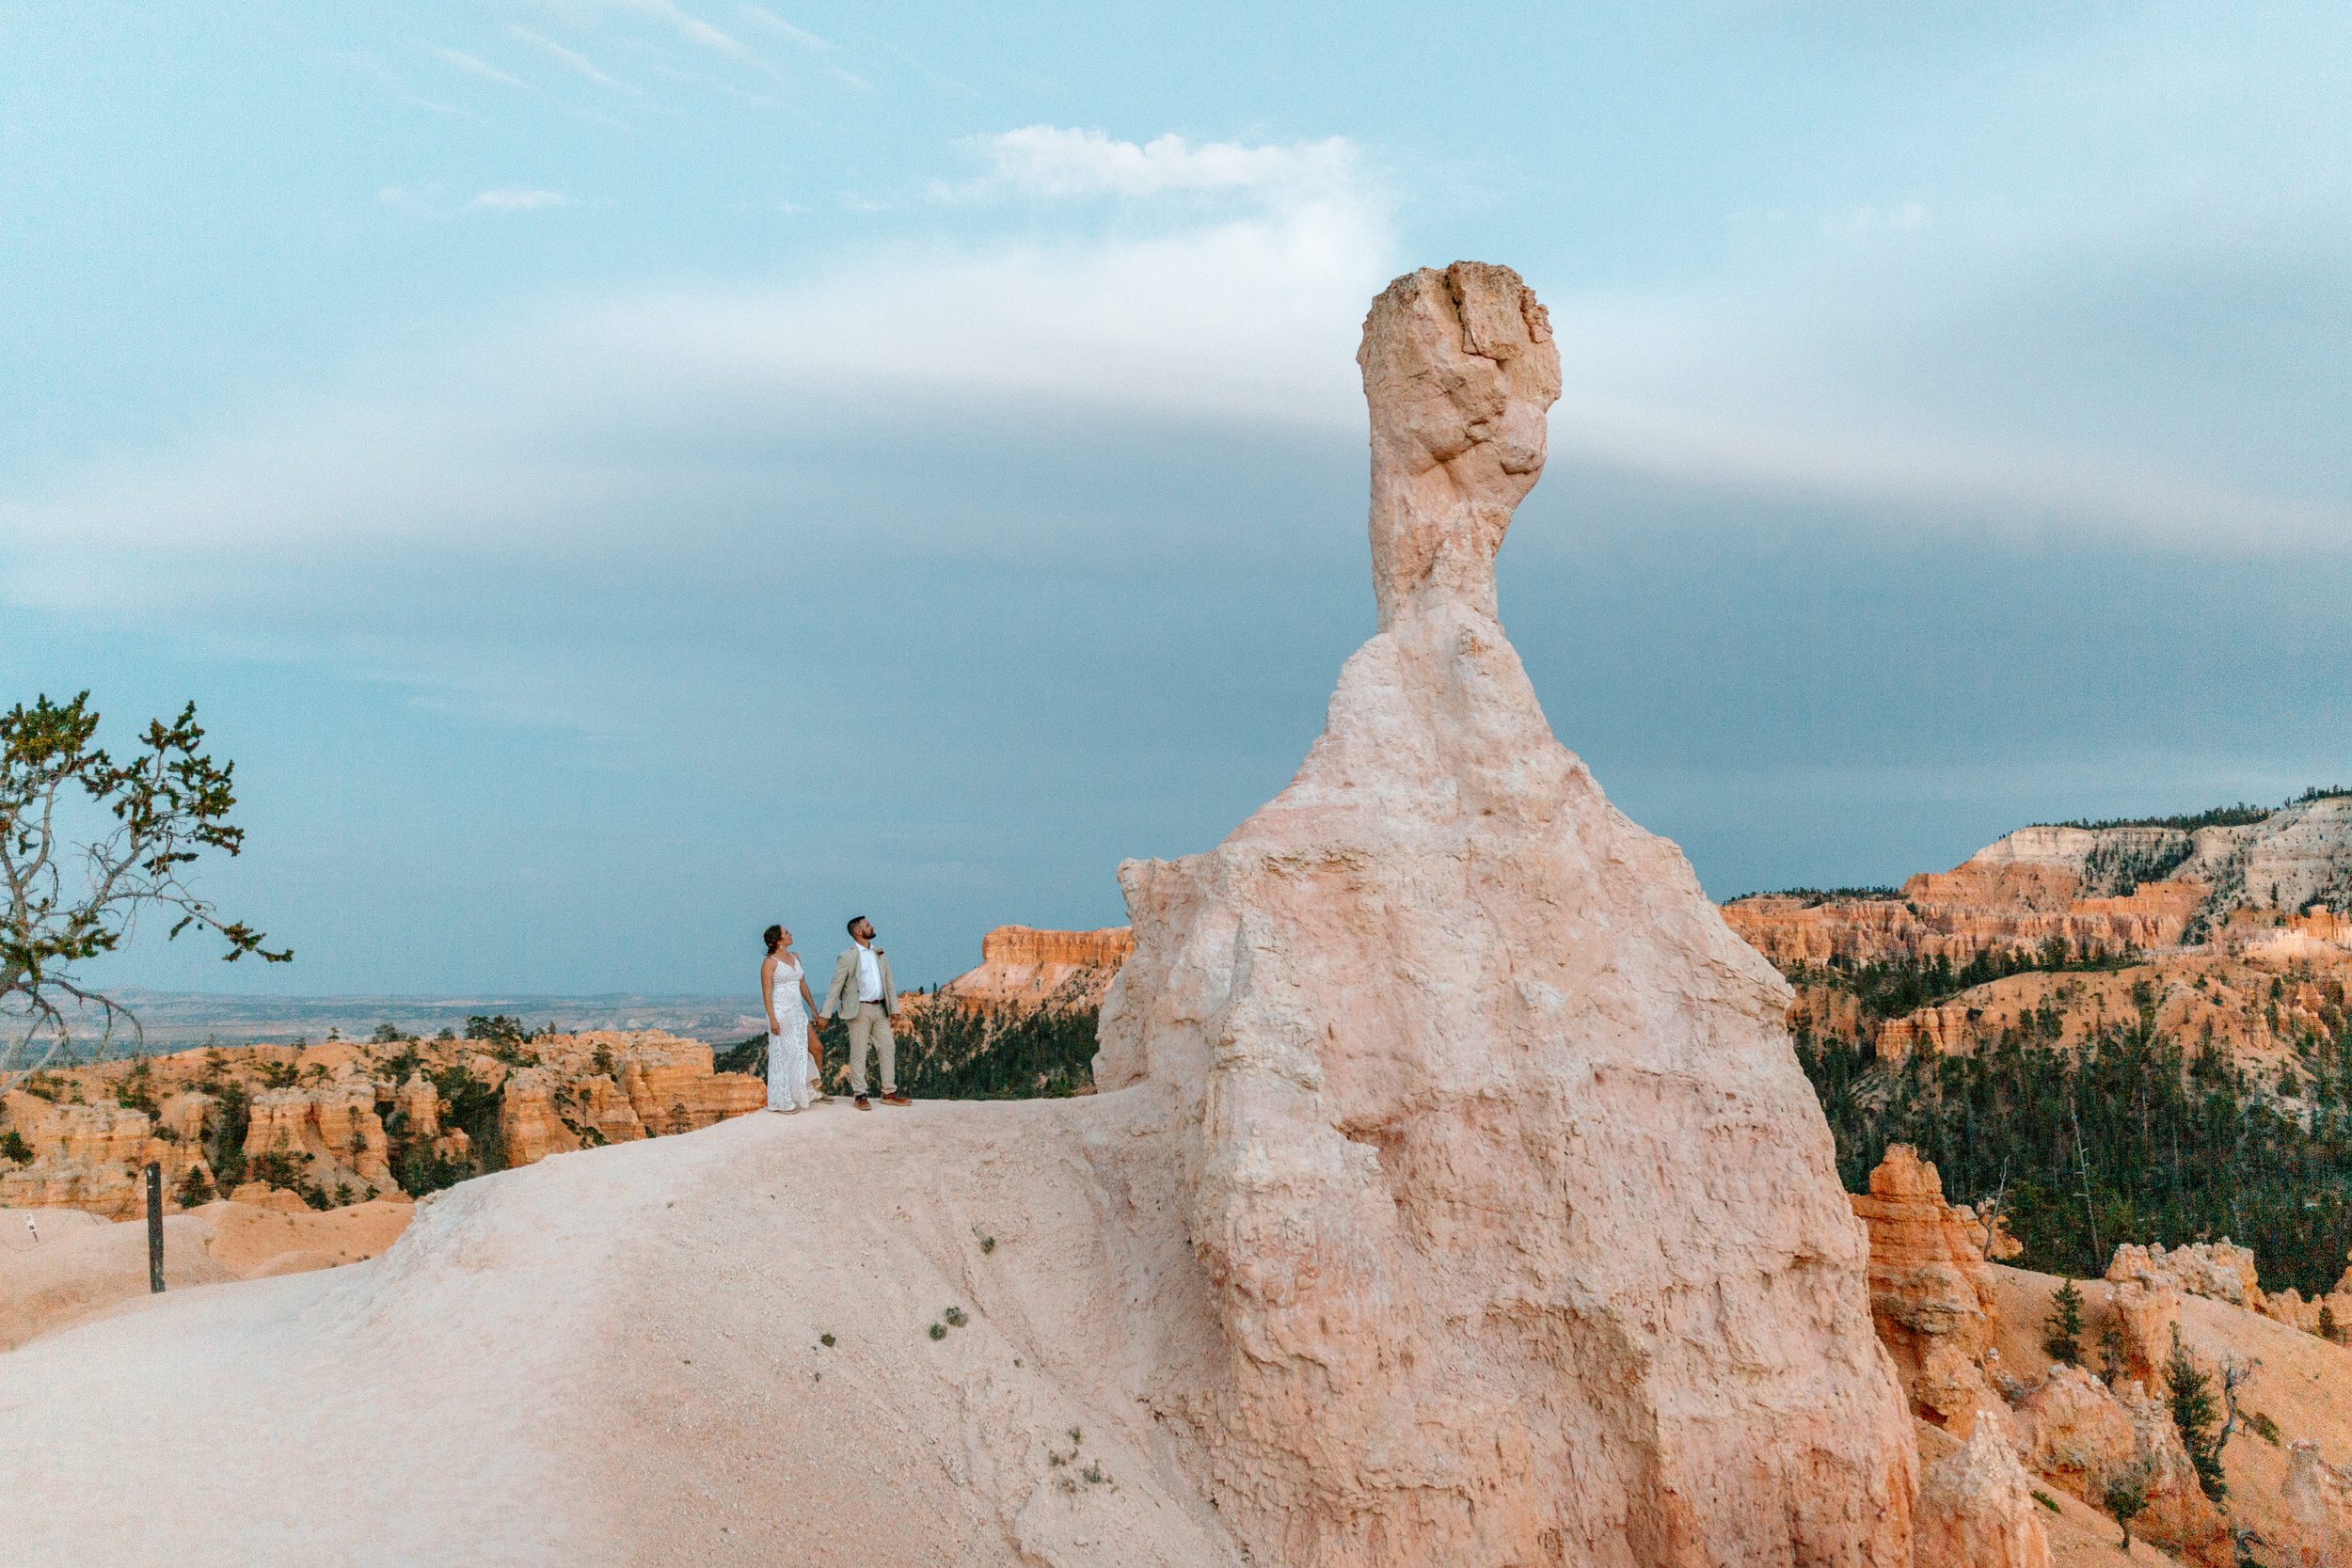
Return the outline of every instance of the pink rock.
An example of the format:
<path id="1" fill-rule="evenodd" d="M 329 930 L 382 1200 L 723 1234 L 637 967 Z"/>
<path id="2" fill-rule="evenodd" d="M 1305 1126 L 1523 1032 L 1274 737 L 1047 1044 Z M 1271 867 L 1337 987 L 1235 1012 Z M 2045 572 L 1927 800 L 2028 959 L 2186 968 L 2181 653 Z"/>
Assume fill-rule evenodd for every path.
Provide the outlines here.
<path id="1" fill-rule="evenodd" d="M 1492 562 L 1516 505 L 1537 478 L 1560 368 L 1544 309 L 1507 268 L 1461 263 L 1398 278 L 1373 305 L 1359 358 L 1372 415 L 1372 546 L 1380 629 L 1343 671 L 1324 731 L 1293 784 L 1210 853 L 1120 867 L 1137 945 L 1106 1001 L 1098 1083 L 1165 1095 L 1189 1148 L 1178 1189 L 1224 1338 L 1162 1392 L 1198 1437 L 1223 1519 L 1261 1561 L 1334 1568 L 1384 1564 L 1909 1564 L 1917 1459 L 1901 1390 L 1870 1326 L 1864 1235 L 1836 1179 L 1830 1135 L 1782 1025 L 1789 990 L 1708 903 L 1681 852 L 1613 809 L 1583 765 L 1556 742 L 1496 614 Z"/>

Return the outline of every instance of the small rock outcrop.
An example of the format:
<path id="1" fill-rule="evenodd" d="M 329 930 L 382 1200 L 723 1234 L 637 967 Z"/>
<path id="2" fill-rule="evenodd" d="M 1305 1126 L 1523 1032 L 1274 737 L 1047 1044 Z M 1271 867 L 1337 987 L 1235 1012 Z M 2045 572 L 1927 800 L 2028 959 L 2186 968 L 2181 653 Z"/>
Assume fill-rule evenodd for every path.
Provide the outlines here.
<path id="1" fill-rule="evenodd" d="M 2233 1559 L 2227 1529 L 2211 1501 L 2205 1497 L 2165 1406 L 2130 1380 L 2114 1392 L 2081 1368 L 2058 1365 L 2013 1408 L 2016 1448 L 2027 1467 L 2090 1506 L 2104 1509 L 2108 1485 L 2125 1475 L 2137 1474 L 2145 1487 L 2146 1508 L 2135 1522 L 2134 1531 L 2185 1560 L 2216 1568 L 2228 1568 Z"/>
<path id="2" fill-rule="evenodd" d="M 2170 1287 L 2180 1291 L 2258 1309 L 2263 1300 L 2252 1249 L 2233 1244 L 2226 1237 L 2217 1242 L 2186 1244 L 2169 1251 L 2160 1243 L 2145 1246 L 2127 1243 L 2118 1245 L 2105 1277 L 2113 1282 L 2135 1280 L 2151 1287 Z"/>
<path id="3" fill-rule="evenodd" d="M 1993 1289 L 1985 1269 L 1981 1227 L 1971 1213 L 1945 1203 L 1938 1171 L 1907 1145 L 1893 1145 L 1869 1178 L 1869 1193 L 1849 1197 L 1853 1211 L 1867 1226 L 1869 1298 L 1873 1321 L 1920 1418 L 1968 1437 L 1979 1407 L 1999 1402 L 1981 1367 L 1993 1332 Z"/>
<path id="4" fill-rule="evenodd" d="M 2051 1555 L 2044 1525 L 1998 1405 L 1986 1406 L 1971 1423 L 1970 1436 L 1942 1455 L 1925 1458 L 1925 1448 L 1935 1439 L 1923 1433 L 1923 1465 L 1916 1513 L 1915 1568 L 2050 1568 Z"/>
<path id="5" fill-rule="evenodd" d="M 1465 263 L 1401 277 L 1373 303 L 1359 357 L 1373 421 L 1371 538 L 1379 631 L 1343 668 L 1324 731 L 1292 784 L 1209 853 L 1121 866 L 1136 946 L 1105 1002 L 1097 1085 L 1165 1095 L 1187 1147 L 1179 1188 L 1219 1336 L 1185 1375 L 1160 1384 L 1157 1407 L 1196 1439 L 1221 1517 L 1260 1561 L 1334 1568 L 1411 1564 L 1909 1564 L 1917 1457 L 1899 1387 L 1870 1327 L 1864 1238 L 1837 1185 L 1829 1133 L 1782 1024 L 1789 990 L 1708 904 L 1680 851 L 1623 817 L 1550 731 L 1496 613 L 1493 561 L 1514 510 L 1539 475 L 1560 363 L 1544 309 L 1507 268 Z"/>
<path id="6" fill-rule="evenodd" d="M 2291 1568 L 2352 1568 L 2352 1474 L 2325 1464 L 2319 1445 L 2312 1439 L 2296 1439 L 2291 1443 L 2288 1469 L 2280 1495 L 2292 1527 L 2291 1538 L 2283 1544 Z"/>

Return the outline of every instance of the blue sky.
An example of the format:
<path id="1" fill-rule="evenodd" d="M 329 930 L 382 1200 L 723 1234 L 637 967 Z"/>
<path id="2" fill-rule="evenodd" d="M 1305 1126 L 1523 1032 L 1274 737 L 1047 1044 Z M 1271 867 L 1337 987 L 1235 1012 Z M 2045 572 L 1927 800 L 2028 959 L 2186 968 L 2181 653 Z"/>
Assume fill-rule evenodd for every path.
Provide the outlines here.
<path id="1" fill-rule="evenodd" d="M 1552 309 L 1565 368 L 1549 468 L 1502 556 L 1503 610 L 1559 732 L 1634 817 L 1683 844 L 1709 889 L 1899 879 L 2027 820 L 2274 798 L 2351 775 L 2352 15 L 2339 6 L 1721 4 L 1517 7 L 757 6 L 732 0 L 0 8 L 0 670 L 8 698 L 87 688 L 121 721 L 195 699 L 241 781 L 252 847 L 211 885 L 299 956 L 266 974 L 144 941 L 113 976 L 155 986 L 391 991 L 739 989 L 769 918 L 826 952 L 848 913 L 871 912 L 908 980 L 964 968 L 988 925 L 1114 923 L 1120 858 L 1201 849 L 1282 784 L 1312 736 L 1338 664 L 1370 628 L 1356 333 L 1370 294 L 1406 268 L 1470 255 L 1517 265 Z"/>

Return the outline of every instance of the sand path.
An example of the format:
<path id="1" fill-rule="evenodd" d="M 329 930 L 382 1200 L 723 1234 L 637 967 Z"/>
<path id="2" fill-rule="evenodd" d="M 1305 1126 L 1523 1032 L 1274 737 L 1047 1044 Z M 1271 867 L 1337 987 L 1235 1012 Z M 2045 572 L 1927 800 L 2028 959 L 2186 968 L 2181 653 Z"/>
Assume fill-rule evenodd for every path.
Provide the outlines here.
<path id="1" fill-rule="evenodd" d="M 557 1157 L 440 1194 L 383 1258 L 318 1274 L 173 1291 L 0 1354 L 0 1536 L 21 1564 L 577 1564 L 702 1562 L 1143 1565 L 1240 1560 L 1184 1468 L 1176 1422 L 1156 1415 L 1147 1370 L 1204 1353 L 1197 1273 L 1164 1190 L 1168 1151 L 1142 1090 L 1060 1101 L 928 1104 L 859 1114 L 839 1103 L 790 1117 L 755 1114 L 692 1134 Z M 951 1306 L 968 1321 L 931 1338 Z"/>

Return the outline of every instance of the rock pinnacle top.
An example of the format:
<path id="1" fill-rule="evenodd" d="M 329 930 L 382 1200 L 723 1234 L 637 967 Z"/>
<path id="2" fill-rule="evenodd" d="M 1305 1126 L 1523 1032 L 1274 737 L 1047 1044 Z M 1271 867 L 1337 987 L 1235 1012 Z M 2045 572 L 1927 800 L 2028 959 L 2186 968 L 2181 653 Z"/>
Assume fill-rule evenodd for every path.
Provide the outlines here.
<path id="1" fill-rule="evenodd" d="M 1384 629 L 1427 594 L 1496 615 L 1493 562 L 1516 507 L 1538 479 L 1546 456 L 1546 414 L 1562 390 L 1559 359 L 1546 310 L 1515 270 L 1486 262 L 1457 261 L 1442 271 L 1424 268 L 1399 277 L 1375 299 L 1358 355 L 1371 422 L 1371 540 L 1380 626 Z"/>

